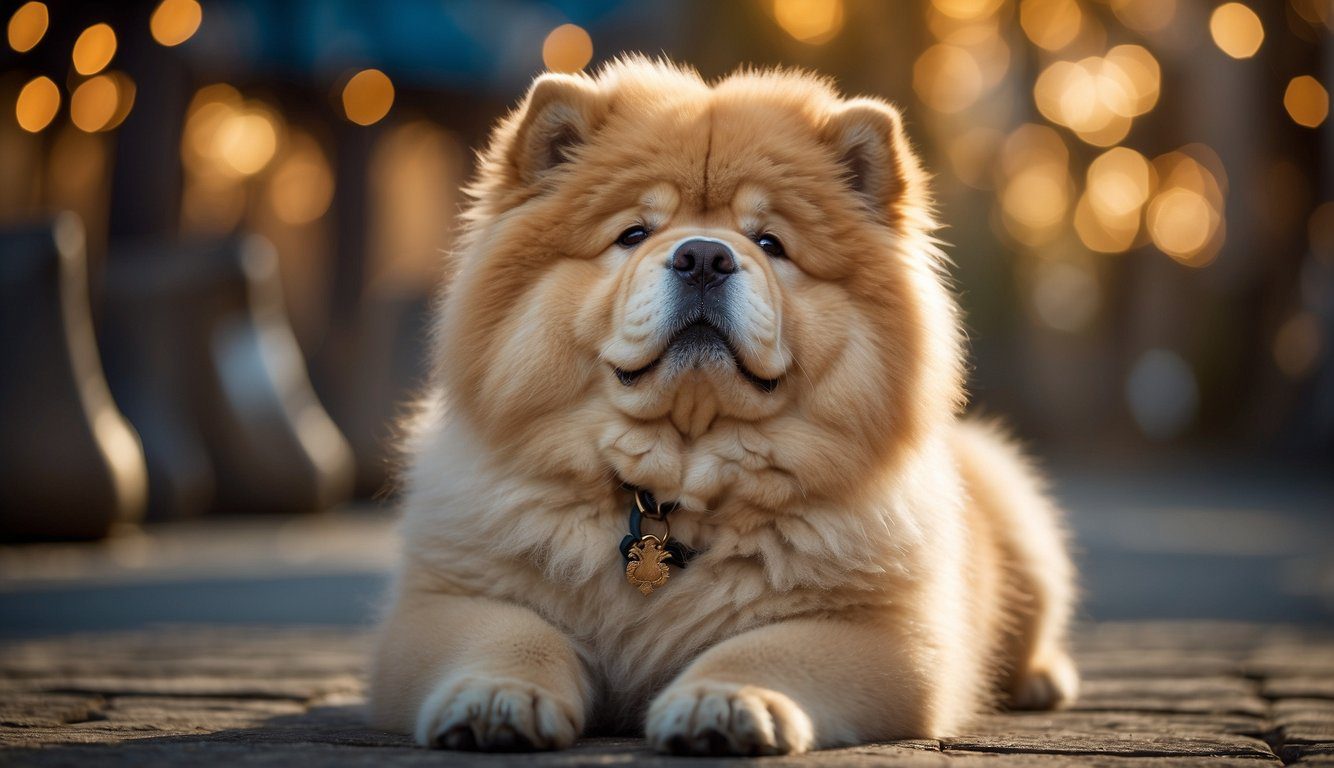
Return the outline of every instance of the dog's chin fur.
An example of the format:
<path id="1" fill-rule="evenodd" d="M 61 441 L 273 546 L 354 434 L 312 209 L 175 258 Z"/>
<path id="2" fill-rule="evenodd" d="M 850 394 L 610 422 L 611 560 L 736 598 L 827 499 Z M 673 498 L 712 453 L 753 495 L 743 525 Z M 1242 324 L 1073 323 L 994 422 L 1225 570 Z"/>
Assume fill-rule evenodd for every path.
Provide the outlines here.
<path id="1" fill-rule="evenodd" d="M 545 75 L 496 131 L 482 161 L 436 330 L 434 381 L 407 431 L 402 569 L 377 652 L 371 702 L 378 722 L 414 732 L 423 744 L 490 749 L 565 746 L 587 727 L 646 731 L 653 746 L 669 751 L 788 752 L 875 739 L 946 736 L 995 701 L 1050 707 L 1074 695 L 1075 674 L 1064 649 L 1073 578 L 1056 512 L 1018 453 L 990 426 L 960 420 L 962 359 L 959 322 L 935 241 L 925 180 L 892 107 L 871 99 L 844 100 L 824 80 L 788 72 L 740 72 L 711 85 L 674 65 L 632 59 L 611 64 L 595 77 Z M 672 535 L 700 552 L 648 598 L 627 582 L 618 543 L 626 531 L 627 482 L 681 504 L 670 518 Z M 725 243 L 737 257 L 720 321 L 680 326 L 667 299 L 675 278 L 664 265 L 675 244 L 697 235 Z M 771 257 L 752 241 L 762 231 L 781 236 L 787 254 Z M 618 233 L 639 223 L 652 235 L 631 249 L 616 245 Z"/>

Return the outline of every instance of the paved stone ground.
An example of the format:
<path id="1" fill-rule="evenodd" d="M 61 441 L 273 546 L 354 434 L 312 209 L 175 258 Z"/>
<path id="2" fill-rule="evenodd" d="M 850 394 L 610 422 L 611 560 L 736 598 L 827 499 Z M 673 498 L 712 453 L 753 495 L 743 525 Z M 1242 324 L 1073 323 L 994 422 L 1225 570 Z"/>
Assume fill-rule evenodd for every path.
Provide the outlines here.
<path id="1" fill-rule="evenodd" d="M 8 641 L 0 647 L 0 765 L 61 765 L 434 765 L 549 766 L 645 764 L 709 765 L 724 761 L 654 756 L 636 739 L 589 739 L 563 754 L 482 756 L 417 750 L 403 737 L 374 730 L 362 723 L 362 674 L 367 634 L 347 628 L 201 627 L 197 626 Z M 764 758 L 763 765 L 1046 766 L 1275 766 L 1286 764 L 1334 766 L 1334 632 L 1285 626 L 1208 622 L 1133 622 L 1096 624 L 1081 631 L 1077 651 L 1086 680 L 1082 700 L 1068 712 L 990 715 L 958 738 L 870 745 L 791 758 Z"/>

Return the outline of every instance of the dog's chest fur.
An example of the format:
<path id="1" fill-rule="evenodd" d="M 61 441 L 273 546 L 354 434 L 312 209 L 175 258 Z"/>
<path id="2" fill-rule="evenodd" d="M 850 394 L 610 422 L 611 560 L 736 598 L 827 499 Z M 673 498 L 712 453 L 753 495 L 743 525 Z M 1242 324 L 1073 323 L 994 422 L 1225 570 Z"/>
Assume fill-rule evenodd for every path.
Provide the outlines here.
<path id="1" fill-rule="evenodd" d="M 863 605 L 889 605 L 921 571 L 912 564 L 923 553 L 913 543 L 925 533 L 902 508 L 906 487 L 891 488 L 879 502 L 856 510 L 810 507 L 778 516 L 740 507 L 724 507 L 705 513 L 682 509 L 672 514 L 672 535 L 700 551 L 686 568 L 672 567 L 667 583 L 646 597 L 627 581 L 619 543 L 628 530 L 628 496 L 610 485 L 592 500 L 563 484 L 544 483 L 514 472 L 498 472 L 482 463 L 457 440 L 440 439 L 431 446 L 431 472 L 414 474 L 403 532 L 410 565 L 434 576 L 441 590 L 488 596 L 529 607 L 570 636 L 597 685 L 598 720 L 613 728 L 634 726 L 654 693 L 706 648 L 747 629 L 787 617 L 832 612 Z"/>

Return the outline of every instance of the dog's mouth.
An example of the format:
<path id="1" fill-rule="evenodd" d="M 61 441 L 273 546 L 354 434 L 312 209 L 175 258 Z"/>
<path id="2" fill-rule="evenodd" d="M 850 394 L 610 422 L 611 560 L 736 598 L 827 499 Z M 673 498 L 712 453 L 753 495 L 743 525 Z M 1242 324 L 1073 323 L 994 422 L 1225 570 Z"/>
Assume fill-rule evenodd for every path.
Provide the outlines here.
<path id="1" fill-rule="evenodd" d="M 684 326 L 673 335 L 659 357 L 640 369 L 629 371 L 614 366 L 615 375 L 624 386 L 633 386 L 645 375 L 652 371 L 667 359 L 675 355 L 698 356 L 714 351 L 724 352 L 740 376 L 760 391 L 767 393 L 773 392 L 779 383 L 779 379 L 766 379 L 750 371 L 743 362 L 735 347 L 725 333 L 705 319 L 699 319 Z"/>

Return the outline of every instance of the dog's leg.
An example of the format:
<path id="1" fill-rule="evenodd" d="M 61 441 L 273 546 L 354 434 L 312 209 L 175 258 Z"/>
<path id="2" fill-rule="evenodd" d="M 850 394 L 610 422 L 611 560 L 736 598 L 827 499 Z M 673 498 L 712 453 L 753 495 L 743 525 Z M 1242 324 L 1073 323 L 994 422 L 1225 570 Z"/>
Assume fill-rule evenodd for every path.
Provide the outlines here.
<path id="1" fill-rule="evenodd" d="M 954 453 L 976 514 L 986 518 L 995 536 L 1010 588 L 1005 600 L 1012 627 L 1003 667 L 1008 671 L 1007 687 L 1010 706 L 1022 709 L 1054 709 L 1068 704 L 1077 696 L 1079 677 L 1067 649 L 1067 635 L 1075 599 L 1074 573 L 1061 525 L 1062 515 L 1044 491 L 1040 476 L 995 426 L 976 422 L 962 422 L 954 433 Z"/>
<path id="2" fill-rule="evenodd" d="M 646 729 L 650 745 L 659 751 L 688 754 L 783 754 L 874 740 L 938 736 L 953 729 L 976 705 L 977 673 L 939 650 L 949 646 L 949 638 L 930 641 L 923 633 L 932 631 L 915 622 L 873 618 L 851 621 L 806 619 L 777 623 L 738 635 L 701 654 L 650 706 Z"/>
<path id="3" fill-rule="evenodd" d="M 462 597 L 405 588 L 382 628 L 371 679 L 371 708 L 374 721 L 383 727 L 411 732 L 420 745 L 456 749 L 504 751 L 565 748 L 572 744 L 582 729 L 590 699 L 586 674 L 568 637 L 527 608 L 484 598 Z"/>

